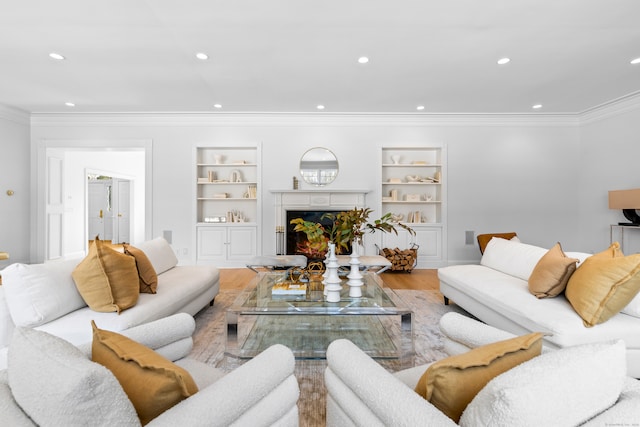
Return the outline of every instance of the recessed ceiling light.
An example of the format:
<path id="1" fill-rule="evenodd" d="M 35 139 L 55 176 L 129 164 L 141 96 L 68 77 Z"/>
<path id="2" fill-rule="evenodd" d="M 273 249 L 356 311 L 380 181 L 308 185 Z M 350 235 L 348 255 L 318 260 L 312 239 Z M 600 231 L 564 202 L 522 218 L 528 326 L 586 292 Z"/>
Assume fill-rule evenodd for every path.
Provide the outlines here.
<path id="1" fill-rule="evenodd" d="M 635 65 L 636 64 L 640 64 L 640 57 L 638 58 L 636 58 L 630 61 L 630 63 Z"/>
<path id="2" fill-rule="evenodd" d="M 496 62 L 500 65 L 504 65 L 510 62 L 510 58 L 505 57 L 500 59 Z"/>
<path id="3" fill-rule="evenodd" d="M 369 62 L 369 58 L 364 56 L 359 58 L 358 57 L 358 62 L 361 64 L 365 64 Z"/>
<path id="4" fill-rule="evenodd" d="M 208 55 L 204 53 L 200 52 L 198 53 L 196 53 L 196 57 L 201 60 L 206 60 L 208 59 Z"/>
<path id="5" fill-rule="evenodd" d="M 71 102 L 65 102 L 65 105 L 69 107 L 75 107 L 75 104 Z"/>
<path id="6" fill-rule="evenodd" d="M 534 109 L 538 109 L 542 108 L 542 104 L 536 104 L 531 107 Z"/>
<path id="7" fill-rule="evenodd" d="M 317 105 L 316 109 L 317 108 L 319 110 L 324 110 L 325 108 L 325 106 L 323 105 Z"/>
<path id="8" fill-rule="evenodd" d="M 62 60 L 67 59 L 64 56 L 58 53 L 53 52 L 49 54 L 50 57 L 57 60 Z"/>
<path id="9" fill-rule="evenodd" d="M 218 109 L 222 108 L 222 105 L 220 104 L 214 104 L 214 108 Z"/>
<path id="10" fill-rule="evenodd" d="M 421 111 L 425 109 L 425 107 L 423 105 L 419 105 L 415 108 L 420 111 Z"/>

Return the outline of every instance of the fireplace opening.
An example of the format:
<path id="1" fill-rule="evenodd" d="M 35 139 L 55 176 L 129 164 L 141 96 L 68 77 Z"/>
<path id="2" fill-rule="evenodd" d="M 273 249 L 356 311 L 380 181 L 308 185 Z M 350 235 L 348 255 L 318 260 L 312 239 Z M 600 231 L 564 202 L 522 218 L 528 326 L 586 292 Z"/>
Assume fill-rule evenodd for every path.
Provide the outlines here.
<path id="1" fill-rule="evenodd" d="M 298 250 L 298 245 L 303 244 L 308 240 L 304 232 L 300 232 L 294 231 L 295 225 L 291 224 L 291 220 L 301 218 L 305 221 L 315 222 L 323 225 L 326 230 L 330 230 L 332 223 L 330 219 L 321 217 L 326 213 L 331 213 L 336 214 L 343 211 L 339 210 L 286 210 L 286 226 L 285 230 L 286 250 L 286 255 L 305 255 Z M 350 247 L 349 250 L 345 253 L 350 253 Z"/>

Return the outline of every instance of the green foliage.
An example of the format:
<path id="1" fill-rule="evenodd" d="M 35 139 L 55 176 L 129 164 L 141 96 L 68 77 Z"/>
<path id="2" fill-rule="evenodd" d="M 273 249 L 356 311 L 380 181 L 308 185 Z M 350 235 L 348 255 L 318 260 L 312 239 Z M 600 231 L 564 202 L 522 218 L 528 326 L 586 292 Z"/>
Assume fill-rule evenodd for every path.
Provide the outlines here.
<path id="1" fill-rule="evenodd" d="M 328 249 L 328 245 L 329 239 L 328 234 L 322 225 L 318 223 L 303 220 L 302 218 L 297 218 L 290 221 L 295 225 L 294 231 L 304 232 L 307 238 L 306 242 L 297 244 L 297 250 L 309 258 L 314 259 L 319 259 L 324 258 Z"/>
<path id="2" fill-rule="evenodd" d="M 290 224 L 296 224 L 294 230 L 304 232 L 309 240 L 305 245 L 298 244 L 298 251 L 311 258 L 321 258 L 325 256 L 329 241 L 335 243 L 337 254 L 348 250 L 353 241 L 360 246 L 363 242 L 364 233 L 372 233 L 379 231 L 398 234 L 396 226 L 406 230 L 414 236 L 416 231 L 406 225 L 398 222 L 393 222 L 391 212 L 372 222 L 367 221 L 373 209 L 367 208 L 355 208 L 351 210 L 335 213 L 325 213 L 320 219 L 330 219 L 332 223 L 332 228 L 328 231 L 319 223 L 305 221 L 301 218 L 292 219 Z M 322 254 L 321 256 L 312 256 L 307 253 Z"/>

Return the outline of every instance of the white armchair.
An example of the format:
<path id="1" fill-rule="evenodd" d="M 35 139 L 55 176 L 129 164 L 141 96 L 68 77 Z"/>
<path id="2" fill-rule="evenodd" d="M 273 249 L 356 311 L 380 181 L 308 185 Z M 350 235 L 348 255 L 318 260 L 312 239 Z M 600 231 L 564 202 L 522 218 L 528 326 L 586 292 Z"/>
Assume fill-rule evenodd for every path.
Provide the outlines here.
<path id="1" fill-rule="evenodd" d="M 414 391 L 416 384 L 429 365 L 422 365 L 392 374 L 385 369 L 348 340 L 337 340 L 332 342 L 327 351 L 327 367 L 325 373 L 325 383 L 327 390 L 327 426 L 416 426 L 420 425 L 439 426 L 456 426 L 454 422 Z M 590 410 L 603 402 L 592 404 L 589 400 L 598 393 L 591 393 L 617 374 L 619 381 L 619 396 L 613 405 L 599 413 L 587 415 L 587 425 L 602 425 L 619 422 L 637 423 L 640 419 L 640 381 L 625 376 L 624 345 L 602 344 L 616 348 L 607 354 L 615 353 L 615 369 L 611 368 L 611 360 L 599 360 L 593 347 L 585 346 L 549 351 L 498 376 L 483 389 L 469 405 L 482 406 L 492 409 L 496 406 L 496 400 L 491 400 L 491 393 L 497 390 L 489 385 L 499 384 L 498 378 L 505 376 L 510 393 L 516 394 L 500 396 L 506 401 L 527 400 L 524 393 L 518 396 L 518 384 L 528 387 L 539 383 L 534 395 L 540 397 L 540 387 L 545 398 L 553 399 L 554 393 L 563 393 L 562 399 L 558 399 L 565 414 L 570 407 L 574 412 L 586 408 Z M 441 330 L 445 335 L 445 348 L 455 353 L 500 340 L 509 339 L 512 335 L 455 313 L 449 313 L 441 318 Z M 546 406 L 540 401 L 532 402 L 528 398 L 523 412 L 534 411 L 535 417 L 521 418 L 516 422 L 494 418 L 490 421 L 479 422 L 478 417 L 462 416 L 460 425 L 474 426 L 487 425 L 545 425 L 543 416 L 553 416 L 552 404 Z M 560 414 L 553 425 L 565 425 Z M 513 415 L 511 407 L 503 412 Z M 594 363 L 598 370 L 589 370 Z M 546 408 L 541 413 L 539 407 Z"/>
<path id="2" fill-rule="evenodd" d="M 299 389 L 294 373 L 294 358 L 290 349 L 276 344 L 228 374 L 202 363 L 187 357 L 192 348 L 192 335 L 196 326 L 191 315 L 181 313 L 130 329 L 121 334 L 149 347 L 188 371 L 198 386 L 199 391 L 166 411 L 151 421 L 148 426 L 173 426 L 177 425 L 194 426 L 297 426 L 299 422 L 297 404 Z M 57 417 L 69 417 L 65 424 L 72 426 L 77 418 L 73 411 L 85 409 L 93 402 L 74 403 L 68 395 L 56 396 L 57 388 L 55 382 L 59 380 L 65 383 L 61 388 L 68 387 L 69 373 L 62 372 L 69 367 L 76 371 L 85 367 L 92 369 L 98 364 L 89 361 L 91 350 L 90 344 L 77 348 L 60 339 L 39 331 L 28 330 L 27 339 L 19 338 L 20 344 L 15 348 L 20 354 L 20 359 L 12 358 L 13 341 L 9 348 L 9 369 L 0 372 L 0 411 L 3 415 L 3 423 L 14 426 L 55 425 Z M 113 421 L 116 414 L 102 410 L 110 403 L 100 404 L 96 407 L 102 411 L 96 413 L 95 407 L 88 411 L 94 414 L 91 425 L 111 425 L 122 424 Z M 48 388 L 28 395 L 23 391 L 24 385 L 11 383 L 20 380 L 19 375 L 11 375 L 12 368 L 24 372 L 26 367 L 29 374 L 24 376 L 32 382 L 41 383 L 38 387 Z M 37 408 L 47 407 L 52 402 L 32 402 L 36 399 L 63 401 L 62 407 L 54 406 L 44 418 Z M 75 392 L 82 396 L 88 395 L 78 391 L 87 381 L 83 379 L 77 381 Z M 123 425 L 141 425 L 135 416 Z M 36 348 L 29 360 L 24 360 L 25 349 L 33 353 Z M 37 349 L 44 349 L 46 354 L 37 354 Z M 115 396 L 119 394 L 118 390 L 106 396 Z M 50 341 L 43 345 L 35 341 Z M 86 360 L 73 360 L 75 356 Z M 32 388 L 37 385 L 27 384 Z"/>

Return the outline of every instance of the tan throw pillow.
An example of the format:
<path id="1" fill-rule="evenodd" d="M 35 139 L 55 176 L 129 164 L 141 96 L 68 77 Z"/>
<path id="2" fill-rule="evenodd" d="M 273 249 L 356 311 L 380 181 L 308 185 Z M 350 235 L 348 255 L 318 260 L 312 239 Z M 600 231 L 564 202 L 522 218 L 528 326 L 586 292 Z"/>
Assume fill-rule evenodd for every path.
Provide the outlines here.
<path id="1" fill-rule="evenodd" d="M 581 317 L 585 326 L 590 327 L 604 322 L 622 310 L 635 296 L 640 290 L 640 254 L 625 256 L 618 250 L 610 248 L 606 251 L 595 255 L 586 259 L 570 278 L 565 291 L 566 297 L 574 309 Z"/>
<path id="2" fill-rule="evenodd" d="M 148 293 L 155 294 L 157 289 L 158 282 L 158 278 L 155 270 L 149 259 L 143 251 L 126 243 L 123 245 L 124 253 L 128 255 L 133 256 L 135 260 L 139 278 L 139 293 Z"/>
<path id="3" fill-rule="evenodd" d="M 198 389 L 191 375 L 184 369 L 176 365 L 152 350 L 124 336 L 114 332 L 99 329 L 92 320 L 93 335 L 92 350 L 92 360 L 108 368 L 118 380 L 132 403 L 143 425 L 186 398 L 197 393 Z"/>
<path id="4" fill-rule="evenodd" d="M 536 356 L 541 354 L 543 333 L 533 333 L 527 335 L 497 342 L 474 349 L 462 354 L 449 357 L 432 364 L 423 375 L 416 386 L 415 391 L 457 423 L 463 411 L 481 389 L 492 379 L 498 375 Z"/>
<path id="5" fill-rule="evenodd" d="M 72 277 L 80 294 L 90 308 L 99 312 L 119 312 L 136 305 L 139 295 L 138 275 L 134 258 L 114 250 L 96 238 L 90 247 L 88 255 L 79 263 L 72 273 Z"/>
<path id="6" fill-rule="evenodd" d="M 575 271 L 578 259 L 572 258 L 568 258 L 562 250 L 560 243 L 556 243 L 537 263 L 528 281 L 528 287 L 530 292 L 538 298 L 553 297 L 557 296 L 565 290 L 568 280 Z"/>

